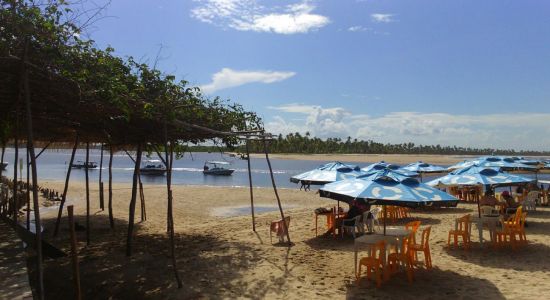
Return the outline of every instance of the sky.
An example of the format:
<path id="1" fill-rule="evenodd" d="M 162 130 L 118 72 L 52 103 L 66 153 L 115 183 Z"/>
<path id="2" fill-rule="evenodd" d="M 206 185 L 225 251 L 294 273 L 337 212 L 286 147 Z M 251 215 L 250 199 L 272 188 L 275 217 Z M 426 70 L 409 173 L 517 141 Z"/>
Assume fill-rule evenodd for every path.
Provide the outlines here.
<path id="1" fill-rule="evenodd" d="M 304 0 L 282 1 L 238 0 L 114 0 L 85 32 L 100 47 L 112 46 L 120 56 L 132 56 L 142 62 L 155 63 L 162 70 L 201 88 L 206 95 L 230 99 L 259 114 L 263 119 L 267 130 L 273 133 L 310 132 L 313 136 L 370 139 L 380 142 L 451 145 L 526 150 L 550 150 L 550 2 L 529 0 L 442 1 L 438 0 Z"/>

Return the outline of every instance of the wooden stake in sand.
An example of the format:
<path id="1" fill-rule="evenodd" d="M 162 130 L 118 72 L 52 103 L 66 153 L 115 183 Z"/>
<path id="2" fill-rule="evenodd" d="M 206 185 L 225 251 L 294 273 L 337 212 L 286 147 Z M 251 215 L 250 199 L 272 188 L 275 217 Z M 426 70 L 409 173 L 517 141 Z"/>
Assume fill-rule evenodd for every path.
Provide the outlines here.
<path id="1" fill-rule="evenodd" d="M 67 208 L 68 214 L 68 219 L 70 232 L 71 252 L 71 256 L 73 271 L 73 278 L 75 290 L 75 299 L 82 299 L 81 295 L 80 278 L 79 268 L 78 255 L 76 240 L 76 236 L 74 223 L 73 212 L 73 205 L 69 205 Z"/>
<path id="2" fill-rule="evenodd" d="M 167 170 L 167 178 L 168 212 L 168 217 L 167 215 L 169 231 L 170 239 L 170 245 L 172 261 L 174 273 L 178 284 L 178 288 L 182 288 L 183 285 L 178 272 L 176 259 L 175 256 L 174 229 L 173 214 L 173 197 L 171 187 L 171 181 L 173 162 L 173 153 L 174 143 L 170 141 L 170 148 L 168 148 L 167 142 L 165 145 L 166 157 L 165 161 L 168 163 Z"/>
<path id="3" fill-rule="evenodd" d="M 109 153 L 108 182 L 108 208 L 109 220 L 111 229 L 114 229 L 114 221 L 112 205 L 112 200 L 113 196 L 112 191 L 112 171 L 113 153 L 113 149 L 111 143 L 109 146 Z"/>
<path id="4" fill-rule="evenodd" d="M 143 187 L 143 185 L 141 179 L 141 175 L 140 173 L 138 177 L 139 191 L 140 200 L 141 214 L 141 220 L 142 222 L 146 220 L 147 219 L 146 215 L 145 202 Z"/>
<path id="5" fill-rule="evenodd" d="M 42 252 L 42 235 L 38 195 L 37 169 L 33 141 L 33 131 L 31 107 L 30 90 L 28 76 L 28 72 L 23 64 L 23 79 L 25 99 L 26 108 L 27 130 L 27 146 L 30 152 L 32 175 L 33 199 L 34 217 L 35 215 L 35 229 L 37 260 L 37 268 L 38 278 L 37 289 L 39 299 L 44 299 L 43 269 L 42 266 L 43 257 Z M 28 47 L 28 39 L 25 46 L 25 53 L 23 62 L 26 62 L 26 54 Z M 17 169 L 15 165 L 13 169 Z"/>
<path id="6" fill-rule="evenodd" d="M 265 156 L 268 164 L 271 179 L 274 191 L 277 201 L 280 213 L 283 226 L 286 233 L 287 238 L 289 247 L 291 244 L 291 242 L 288 229 L 285 220 L 284 212 L 283 211 L 275 182 L 272 167 L 269 159 L 268 152 L 268 148 L 266 138 L 265 140 L 265 136 L 263 139 Z"/>
<path id="7" fill-rule="evenodd" d="M 89 186 L 89 142 L 86 142 L 86 149 L 85 170 L 85 179 L 86 201 L 86 242 L 89 247 L 90 243 L 90 207 Z"/>
<path id="8" fill-rule="evenodd" d="M 13 188 L 13 200 L 11 204 L 12 204 L 11 211 L 13 215 L 13 220 L 16 224 L 17 223 L 18 207 L 18 177 L 17 179 L 18 173 L 17 171 L 18 167 L 18 156 L 19 152 L 18 133 L 18 120 L 19 108 L 17 108 L 14 143 L 15 150 L 14 159 L 14 163 L 13 167 L 14 171 Z"/>
<path id="9" fill-rule="evenodd" d="M 30 157 L 29 150 L 27 147 L 26 156 L 26 206 L 26 226 L 27 230 L 30 230 L 30 184 L 29 180 L 30 166 Z"/>
<path id="10" fill-rule="evenodd" d="M 99 202 L 100 208 L 103 212 L 104 210 L 104 196 L 103 189 L 102 174 L 103 158 L 103 154 L 104 146 L 102 142 L 101 147 L 100 153 L 99 180 Z"/>
<path id="11" fill-rule="evenodd" d="M 249 186 L 250 192 L 251 206 L 252 224 L 253 230 L 255 233 L 256 229 L 255 224 L 254 205 L 253 188 L 251 172 L 250 154 L 249 151 L 249 141 L 247 138 L 246 143 L 247 164 L 248 170 Z"/>
<path id="12" fill-rule="evenodd" d="M 65 204 L 69 183 L 72 167 L 74 160 L 75 155 L 79 140 L 78 139 L 78 134 L 75 136 L 75 140 L 71 155 L 70 162 L 69 160 L 68 168 L 65 181 L 64 188 L 58 212 L 57 220 L 56 220 L 54 232 L 54 237 L 57 236 L 58 231 L 62 214 L 64 204 Z"/>
<path id="13" fill-rule="evenodd" d="M 133 178 L 132 185 L 131 199 L 129 209 L 129 220 L 127 238 L 127 242 L 126 255 L 131 257 L 132 251 L 132 246 L 133 232 L 135 211 L 137 191 L 138 178 L 139 174 L 139 169 L 142 155 L 141 144 L 137 144 L 137 152 L 135 162 Z"/>

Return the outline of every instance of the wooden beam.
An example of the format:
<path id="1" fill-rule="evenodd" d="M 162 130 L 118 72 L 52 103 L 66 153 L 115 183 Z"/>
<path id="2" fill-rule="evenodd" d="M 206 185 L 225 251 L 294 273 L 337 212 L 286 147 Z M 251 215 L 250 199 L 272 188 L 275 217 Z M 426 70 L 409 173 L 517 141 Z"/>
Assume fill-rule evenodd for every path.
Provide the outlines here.
<path id="1" fill-rule="evenodd" d="M 71 153 L 71 157 L 69 163 L 65 180 L 63 193 L 62 195 L 61 202 L 59 207 L 58 214 L 55 225 L 53 236 L 57 236 L 64 205 L 66 201 L 66 197 L 68 190 L 69 183 L 72 167 L 74 160 L 79 141 L 78 133 L 75 137 L 74 145 Z"/>
<path id="2" fill-rule="evenodd" d="M 141 144 L 138 144 L 137 149 L 137 153 L 135 161 L 134 171 L 132 185 L 131 199 L 129 209 L 129 222 L 128 227 L 127 240 L 126 255 L 131 257 L 132 251 L 132 246 L 133 232 L 135 211 L 137 191 L 137 187 L 139 172 L 141 157 L 142 155 Z"/>

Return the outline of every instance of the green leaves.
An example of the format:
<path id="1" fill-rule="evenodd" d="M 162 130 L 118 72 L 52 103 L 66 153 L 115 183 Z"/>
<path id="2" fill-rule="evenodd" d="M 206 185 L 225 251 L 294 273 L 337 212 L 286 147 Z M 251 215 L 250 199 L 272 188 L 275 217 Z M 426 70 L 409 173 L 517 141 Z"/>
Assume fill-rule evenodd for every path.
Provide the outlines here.
<path id="1" fill-rule="evenodd" d="M 116 55 L 115 49 L 110 46 L 104 49 L 95 48 L 92 40 L 83 40 L 80 36 L 80 24 L 75 23 L 75 16 L 79 12 L 74 12 L 66 0 L 53 0 L 41 2 L 39 7 L 33 0 L 22 0 L 17 2 L 15 13 L 11 9 L 12 1 L 0 0 L 0 56 L 23 56 L 25 40 L 30 41 L 27 58 L 31 63 L 47 73 L 60 75 L 78 89 L 77 99 L 65 99 L 67 112 L 62 115 L 71 116 L 75 120 L 67 120 L 80 126 L 81 134 L 97 137 L 108 135 L 114 143 L 140 142 L 163 143 L 164 139 L 177 140 L 179 144 L 190 142 L 195 143 L 218 137 L 227 145 L 235 145 L 239 142 L 237 138 L 184 127 L 181 121 L 221 131 L 241 130 L 246 127 L 259 129 L 261 122 L 255 114 L 244 110 L 242 106 L 217 97 L 209 99 L 202 95 L 199 88 L 188 86 L 188 82 L 184 80 L 178 81 L 176 76 L 164 73 L 143 63 L 136 62 L 132 57 L 122 58 Z M 167 124 L 167 136 L 158 133 Z M 59 110 L 58 105 L 51 106 Z"/>

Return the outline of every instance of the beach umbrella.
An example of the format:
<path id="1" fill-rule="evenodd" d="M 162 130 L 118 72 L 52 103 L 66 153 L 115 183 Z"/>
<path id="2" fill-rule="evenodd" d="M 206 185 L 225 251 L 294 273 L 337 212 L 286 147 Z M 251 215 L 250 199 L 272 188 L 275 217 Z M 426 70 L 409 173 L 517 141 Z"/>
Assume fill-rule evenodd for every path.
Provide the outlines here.
<path id="1" fill-rule="evenodd" d="M 420 176 L 420 181 L 422 181 L 422 174 L 438 173 L 447 172 L 447 169 L 443 167 L 426 163 L 422 162 L 423 161 L 418 161 L 418 162 L 410 164 L 400 169 L 411 172 L 415 172 L 419 174 Z"/>
<path id="2" fill-rule="evenodd" d="M 477 160 L 477 165 L 485 167 L 497 167 L 504 171 L 509 171 L 522 170 L 535 172 L 539 170 L 536 165 L 530 165 L 522 163 L 519 159 L 515 160 L 511 157 L 506 157 L 491 156 L 487 157 L 483 157 Z"/>
<path id="3" fill-rule="evenodd" d="M 422 174 L 423 173 L 437 173 L 446 172 L 446 168 L 439 166 L 422 162 L 423 161 L 419 161 L 415 163 L 412 163 L 404 167 L 401 168 L 405 170 Z"/>
<path id="4" fill-rule="evenodd" d="M 444 187 L 461 186 L 476 186 L 480 185 L 489 186 L 509 186 L 525 184 L 532 182 L 532 179 L 517 175 L 507 173 L 496 167 L 489 167 L 474 165 L 469 167 L 453 171 L 447 175 L 433 180 L 427 183 L 427 185 L 440 188 Z M 480 216 L 479 202 L 478 200 L 478 213 Z"/>
<path id="5" fill-rule="evenodd" d="M 417 179 L 409 177 L 389 168 L 386 168 L 377 172 L 361 176 L 332 183 L 326 184 L 319 190 L 320 196 L 346 202 L 349 204 L 354 200 L 367 202 L 369 204 L 414 207 L 437 205 L 457 206 L 458 199 L 444 192 L 429 186 L 418 181 Z M 385 230 L 385 220 L 384 222 L 384 232 Z"/>
<path id="6" fill-rule="evenodd" d="M 358 166 L 354 165 L 345 164 L 340 162 L 332 162 L 320 166 L 317 168 L 291 177 L 290 181 L 294 183 L 300 183 L 303 185 L 320 185 L 345 179 L 352 178 L 365 174 Z"/>
<path id="7" fill-rule="evenodd" d="M 454 171 L 454 170 L 466 168 L 476 164 L 479 161 L 475 160 L 464 160 L 464 161 L 457 163 L 448 167 L 447 170 L 450 171 Z"/>
<path id="8" fill-rule="evenodd" d="M 379 172 L 377 171 L 388 169 L 399 172 L 406 176 L 413 177 L 420 175 L 414 171 L 410 171 L 402 169 L 401 166 L 394 164 L 387 163 L 384 161 L 379 161 L 381 162 L 371 164 L 365 167 L 361 168 L 361 170 L 367 173 Z"/>
<path id="9" fill-rule="evenodd" d="M 492 167 L 473 165 L 468 167 L 454 171 L 442 177 L 433 180 L 427 183 L 427 185 L 435 187 L 465 186 L 472 185 L 508 186 L 528 183 L 533 181 L 532 179 L 517 175 L 507 173 L 502 171 L 497 167 Z"/>

